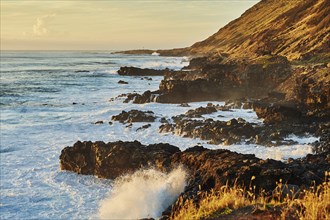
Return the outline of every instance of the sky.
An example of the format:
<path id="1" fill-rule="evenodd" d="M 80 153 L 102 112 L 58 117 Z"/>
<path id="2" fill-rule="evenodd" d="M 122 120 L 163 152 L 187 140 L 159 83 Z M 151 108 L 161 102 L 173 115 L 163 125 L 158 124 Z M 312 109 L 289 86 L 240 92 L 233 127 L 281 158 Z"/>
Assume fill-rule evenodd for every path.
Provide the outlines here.
<path id="1" fill-rule="evenodd" d="M 189 46 L 208 37 L 232 20 L 239 17 L 242 13 L 260 0 L 129 0 L 21 0 L 0 0 L 1 12 L 1 50 L 115 50 L 138 49 L 164 49 L 177 48 Z"/>

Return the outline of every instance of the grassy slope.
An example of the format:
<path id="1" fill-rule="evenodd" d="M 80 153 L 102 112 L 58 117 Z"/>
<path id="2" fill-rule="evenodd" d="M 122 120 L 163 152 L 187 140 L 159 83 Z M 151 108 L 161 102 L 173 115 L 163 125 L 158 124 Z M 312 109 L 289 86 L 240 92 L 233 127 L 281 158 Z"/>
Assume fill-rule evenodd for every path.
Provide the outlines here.
<path id="1" fill-rule="evenodd" d="M 206 40 L 196 43 L 189 48 L 190 53 L 202 53 L 225 52 L 233 55 L 237 57 L 248 56 L 254 56 L 263 51 L 271 51 L 275 54 L 286 56 L 291 60 L 299 58 L 303 54 L 313 51 L 318 51 L 329 52 L 330 30 L 330 2 L 327 0 L 297 0 L 293 1 L 283 0 L 263 0 L 248 10 L 239 18 L 231 22 Z"/>
<path id="2" fill-rule="evenodd" d="M 306 220 L 319 219 L 330 220 L 330 189 L 329 174 L 326 173 L 326 178 L 325 182 L 317 187 L 311 187 L 311 189 L 302 191 L 294 191 L 288 186 L 279 182 L 272 196 L 266 196 L 262 194 L 257 195 L 253 187 L 245 188 L 236 185 L 232 187 L 224 186 L 219 190 L 201 194 L 202 198 L 197 205 L 193 199 L 184 201 L 179 199 L 178 201 L 179 207 L 171 217 L 172 220 L 209 219 L 209 220 L 222 219 L 297 219 Z"/>

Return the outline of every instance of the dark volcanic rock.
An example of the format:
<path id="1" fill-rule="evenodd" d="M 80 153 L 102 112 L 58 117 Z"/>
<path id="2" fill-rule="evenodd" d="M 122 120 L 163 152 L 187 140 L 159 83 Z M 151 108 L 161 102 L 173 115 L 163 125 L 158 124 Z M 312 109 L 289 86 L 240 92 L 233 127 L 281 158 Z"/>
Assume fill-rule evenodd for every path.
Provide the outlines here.
<path id="1" fill-rule="evenodd" d="M 202 189 L 210 189 L 224 184 L 228 181 L 232 184 L 236 180 L 247 185 L 250 183 L 252 175 L 256 177 L 253 183 L 264 189 L 269 190 L 275 187 L 276 182 L 280 179 L 287 183 L 297 185 L 310 184 L 313 179 L 319 183 L 323 181 L 324 174 L 330 167 L 329 165 L 330 159 L 327 154 L 309 155 L 302 159 L 293 160 L 288 164 L 270 159 L 264 160 L 257 158 L 253 155 L 235 153 L 228 150 L 209 150 L 199 146 L 194 147 L 181 152 L 177 147 L 167 144 L 153 144 L 146 147 L 137 141 L 131 142 L 121 142 L 121 141 L 109 143 L 99 142 L 78 142 L 71 147 L 67 147 L 62 150 L 60 158 L 61 170 L 68 170 L 83 174 L 92 174 L 104 178 L 116 178 L 124 173 L 138 169 L 144 166 L 155 166 L 164 171 L 172 168 L 180 164 L 185 165 L 191 172 L 193 186 L 198 188 L 197 183 L 201 183 Z"/>
<path id="2" fill-rule="evenodd" d="M 191 106 L 187 103 L 182 103 L 179 105 L 177 106 L 184 107 L 189 107 Z"/>
<path id="3" fill-rule="evenodd" d="M 233 119 L 227 122 L 223 121 L 214 121 L 213 119 L 201 120 L 194 120 L 186 118 L 176 117 L 173 119 L 175 122 L 175 124 L 162 124 L 159 128 L 159 132 L 163 133 L 171 132 L 184 137 L 197 138 L 204 140 L 209 140 L 209 144 L 218 144 L 223 143 L 229 145 L 244 142 L 247 140 L 254 142 L 256 142 L 255 136 L 260 132 L 261 134 L 262 128 L 258 127 L 254 127 L 253 124 L 247 122 L 242 119 L 239 120 Z M 271 142 L 271 138 L 265 138 L 262 144 L 274 144 Z M 264 131 L 263 136 L 265 136 L 271 131 Z"/>
<path id="4" fill-rule="evenodd" d="M 166 144 L 156 144 L 145 146 L 136 141 L 132 142 L 123 142 L 119 141 L 114 143 L 94 142 L 77 142 L 71 147 L 67 147 L 62 150 L 60 157 L 61 170 L 73 171 L 82 174 L 86 174 L 95 175 L 102 178 L 110 178 L 112 179 L 124 174 L 133 172 L 142 167 L 147 167 L 151 166 L 159 169 L 163 171 L 168 171 L 180 164 L 184 165 L 188 169 L 189 179 L 188 183 L 182 195 L 185 198 L 189 198 L 194 197 L 198 200 L 198 192 L 219 188 L 227 183 L 230 185 L 236 184 L 243 185 L 247 187 L 251 185 L 256 186 L 256 193 L 262 188 L 270 193 L 274 190 L 278 181 L 299 187 L 308 187 L 315 181 L 316 185 L 322 183 L 325 171 L 329 171 L 330 167 L 329 163 L 330 159 L 327 153 L 315 155 L 307 155 L 304 159 L 291 160 L 288 164 L 270 159 L 264 160 L 257 158 L 253 155 L 246 155 L 233 152 L 226 150 L 209 150 L 199 146 L 188 149 L 182 152 L 176 147 Z"/>
<path id="5" fill-rule="evenodd" d="M 131 110 L 127 112 L 126 111 L 122 111 L 119 115 L 112 116 L 112 120 L 116 121 L 120 121 L 122 123 L 142 122 L 154 122 L 156 118 L 154 115 L 155 114 L 151 111 L 143 111 L 135 110 Z"/>
<path id="6" fill-rule="evenodd" d="M 211 106 L 206 106 L 208 107 L 200 107 L 196 109 L 192 109 L 185 113 L 186 116 L 191 117 L 200 117 L 204 114 L 210 114 L 218 111 L 217 110 L 215 107 Z"/>
<path id="7" fill-rule="evenodd" d="M 147 69 L 149 68 L 144 69 L 135 67 L 122 67 L 117 71 L 119 75 L 134 76 L 163 76 L 165 73 L 171 71 L 168 69 L 163 70 Z"/>
<path id="8" fill-rule="evenodd" d="M 292 145 L 298 143 L 287 138 L 289 135 L 293 134 L 297 136 L 306 136 L 306 134 L 318 136 L 321 136 L 320 142 L 315 143 L 315 149 L 327 149 L 328 147 L 327 141 L 329 137 L 326 135 L 329 128 L 323 123 L 317 124 L 304 121 L 299 121 L 301 113 L 299 115 L 296 111 L 291 110 L 293 113 L 286 109 L 276 108 L 273 110 L 272 106 L 266 103 L 264 108 L 257 107 L 258 117 L 265 117 L 267 123 L 250 123 L 241 118 L 235 119 L 235 118 L 228 121 L 220 121 L 212 119 L 197 119 L 198 117 L 202 117 L 202 114 L 211 113 L 218 110 L 223 110 L 228 111 L 230 107 L 222 106 L 216 106 L 210 105 L 206 107 L 201 107 L 193 110 L 189 110 L 187 113 L 172 117 L 172 121 L 165 121 L 159 128 L 159 132 L 164 133 L 172 133 L 183 137 L 196 138 L 209 141 L 209 144 L 221 144 L 229 145 L 241 143 L 250 144 L 255 144 L 267 146 Z M 257 102 L 252 105 L 261 106 L 265 102 L 257 103 Z M 269 123 L 271 122 L 282 122 L 280 123 Z"/>
<path id="9" fill-rule="evenodd" d="M 189 71 L 167 71 L 164 77 L 160 84 L 159 89 L 156 93 L 159 94 L 156 101 L 163 103 L 179 103 L 196 101 L 215 100 L 224 100 L 233 98 L 252 97 L 265 97 L 268 93 L 273 91 L 277 86 L 291 75 L 291 67 L 289 63 L 284 57 L 267 55 L 254 60 L 238 60 L 226 58 L 220 58 L 212 60 L 208 60 L 203 64 L 204 59 L 198 57 L 194 59 L 202 59 L 197 61 L 191 60 L 192 66 Z M 151 102 L 150 93 L 141 95 L 144 96 L 149 95 L 149 98 L 145 98 L 141 101 Z M 140 104 L 141 99 L 139 102 L 133 101 Z"/>
<path id="10" fill-rule="evenodd" d="M 137 131 L 149 128 L 150 126 L 151 128 L 151 124 L 147 124 L 145 125 L 144 125 L 136 129 L 136 131 Z"/>
<path id="11" fill-rule="evenodd" d="M 120 81 L 119 79 L 118 84 L 128 84 L 128 82 L 121 80 Z"/>
<path id="12" fill-rule="evenodd" d="M 158 91 L 154 92 L 152 92 L 148 90 L 141 95 L 136 93 L 130 94 L 128 94 L 126 100 L 125 98 L 124 103 L 129 103 L 127 102 L 133 101 L 133 103 L 140 104 L 152 102 L 156 102 L 158 98 L 159 94 L 159 92 Z"/>
<path id="13" fill-rule="evenodd" d="M 101 121 L 97 121 L 93 124 L 103 124 L 104 122 L 100 120 Z"/>
<path id="14" fill-rule="evenodd" d="M 149 145 L 148 148 L 137 141 L 131 142 L 122 142 L 120 141 L 111 143 L 97 142 L 81 142 L 77 141 L 72 147 L 67 147 L 62 150 L 60 158 L 61 168 L 63 170 L 70 170 L 82 174 L 95 175 L 101 178 L 108 178 L 113 179 L 123 174 L 135 171 L 140 168 L 154 163 L 159 159 L 163 159 L 168 157 L 175 153 L 181 151 L 176 147 L 166 144 L 161 144 Z"/>
<path id="15" fill-rule="evenodd" d="M 268 103 L 270 102 L 255 102 L 253 105 L 254 110 L 259 118 L 263 118 L 265 123 L 274 123 L 286 121 L 300 121 L 302 118 L 302 114 L 301 112 L 295 104 L 291 102 L 280 102 L 273 104 Z"/>

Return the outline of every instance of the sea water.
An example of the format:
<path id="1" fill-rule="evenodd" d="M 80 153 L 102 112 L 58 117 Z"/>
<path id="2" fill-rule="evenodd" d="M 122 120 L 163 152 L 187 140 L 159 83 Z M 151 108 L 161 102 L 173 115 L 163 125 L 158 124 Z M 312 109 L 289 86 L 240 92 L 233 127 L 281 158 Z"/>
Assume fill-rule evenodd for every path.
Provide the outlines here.
<path id="1" fill-rule="evenodd" d="M 128 141 L 137 140 L 144 144 L 159 143 L 163 142 L 173 144 L 183 150 L 199 144 L 212 149 L 225 148 L 242 153 L 252 153 L 261 158 L 270 158 L 281 160 L 291 157 L 301 157 L 311 152 L 310 142 L 315 141 L 315 138 L 300 139 L 296 137 L 287 137 L 300 141 L 298 145 L 275 147 L 271 148 L 257 145 L 235 145 L 231 146 L 209 145 L 205 141 L 158 133 L 159 121 L 152 123 L 149 129 L 135 131 L 145 123 L 136 123 L 129 128 L 118 122 L 108 123 L 113 115 L 133 109 L 152 110 L 158 118 L 169 117 L 184 113 L 190 109 L 205 106 L 208 102 L 189 103 L 190 107 L 181 107 L 176 104 L 165 104 L 153 103 L 141 104 L 123 103 L 124 98 L 111 99 L 123 93 L 141 92 L 158 89 L 162 77 L 156 76 L 149 81 L 142 77 L 120 76 L 115 72 L 122 66 L 162 69 L 168 68 L 177 70 L 189 64 L 185 57 L 163 57 L 151 55 L 124 55 L 97 51 L 47 52 L 1 51 L 1 70 L 0 95 L 1 119 L 0 160 L 1 165 L 0 182 L 0 219 L 84 219 L 108 217 L 112 214 L 117 218 L 124 217 L 107 210 L 107 204 L 117 204 L 119 200 L 122 206 L 131 211 L 134 205 L 130 198 L 120 194 L 122 185 L 143 191 L 139 194 L 149 193 L 137 185 L 146 186 L 139 181 L 122 184 L 90 176 L 86 176 L 59 170 L 59 156 L 63 147 L 72 145 L 79 140 L 102 141 L 106 142 L 119 140 Z M 173 178 L 177 176 L 184 176 L 184 171 L 174 171 L 168 174 L 161 174 L 154 171 L 145 171 L 147 175 L 154 174 L 153 184 L 154 194 L 143 196 L 153 204 L 161 204 L 147 211 L 149 217 L 157 217 L 167 203 L 180 193 L 185 182 L 185 178 Z M 255 123 L 263 123 L 252 110 L 237 109 L 232 112 L 220 112 L 204 116 L 207 118 L 213 118 L 217 120 L 227 120 L 240 117 Z M 178 188 L 169 188 L 160 184 L 176 184 Z M 118 84 L 119 79 L 128 82 L 128 84 Z M 135 216 L 145 212 L 139 210 Z M 94 124 L 101 120 L 104 124 Z M 212 102 L 216 104 L 225 104 L 222 102 Z M 219 118 L 220 113 L 223 117 Z"/>

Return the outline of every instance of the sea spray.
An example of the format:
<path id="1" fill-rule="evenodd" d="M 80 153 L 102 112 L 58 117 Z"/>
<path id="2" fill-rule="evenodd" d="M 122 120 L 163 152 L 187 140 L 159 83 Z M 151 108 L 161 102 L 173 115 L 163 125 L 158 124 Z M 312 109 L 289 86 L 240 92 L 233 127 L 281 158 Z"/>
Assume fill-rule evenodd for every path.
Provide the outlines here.
<path id="1" fill-rule="evenodd" d="M 126 175 L 116 179 L 109 195 L 106 199 L 101 202 L 99 213 L 100 219 L 136 219 L 150 217 L 156 218 L 161 216 L 161 214 L 169 205 L 173 203 L 183 190 L 186 185 L 186 171 L 181 166 L 168 173 L 164 173 L 154 169 L 140 170 L 130 175 Z"/>

